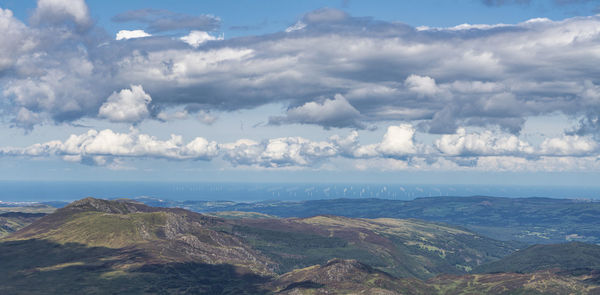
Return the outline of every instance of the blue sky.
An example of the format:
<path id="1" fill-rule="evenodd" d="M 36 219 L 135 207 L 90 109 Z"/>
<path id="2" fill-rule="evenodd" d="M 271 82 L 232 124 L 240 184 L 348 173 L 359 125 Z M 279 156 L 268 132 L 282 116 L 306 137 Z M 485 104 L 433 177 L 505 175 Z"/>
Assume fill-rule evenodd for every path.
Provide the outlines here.
<path id="1" fill-rule="evenodd" d="M 512 1 L 493 1 L 489 3 L 484 1 L 470 0 L 441 1 L 437 0 L 409 0 L 403 1 L 383 0 L 365 1 L 347 0 L 317 1 L 313 0 L 301 1 L 221 1 L 211 0 L 199 2 L 193 1 L 129 0 L 131 1 L 88 1 L 92 17 L 109 32 L 113 34 L 122 29 L 137 29 L 136 24 L 123 25 L 111 21 L 112 17 L 125 11 L 148 8 L 169 10 L 174 12 L 190 14 L 208 14 L 217 16 L 222 19 L 223 23 L 219 30 L 232 37 L 253 34 L 260 34 L 281 31 L 299 19 L 307 12 L 325 7 L 341 9 L 355 16 L 373 17 L 380 20 L 401 22 L 415 26 L 449 27 L 465 23 L 517 23 L 533 18 L 544 17 L 556 20 L 577 16 L 591 15 L 598 6 L 598 1 L 524 1 L 520 3 Z M 2 0 L 0 5 L 13 11 L 18 18 L 26 21 L 37 5 L 37 0 Z"/>
<path id="2" fill-rule="evenodd" d="M 0 180 L 115 180 L 339 182 L 454 183 L 595 185 L 600 169 L 600 75 L 597 65 L 600 59 L 600 1 L 512 1 L 508 0 L 416 1 L 114 1 L 52 0 L 26 1 L 0 0 L 0 109 Z"/>

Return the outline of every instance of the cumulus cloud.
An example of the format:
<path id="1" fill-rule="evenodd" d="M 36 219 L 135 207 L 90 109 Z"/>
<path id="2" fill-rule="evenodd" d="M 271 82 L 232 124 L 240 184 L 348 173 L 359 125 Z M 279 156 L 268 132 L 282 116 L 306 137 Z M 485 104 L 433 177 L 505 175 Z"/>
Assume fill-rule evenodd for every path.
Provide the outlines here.
<path id="1" fill-rule="evenodd" d="M 600 156 L 597 143 L 592 138 L 568 135 L 547 139 L 536 146 L 526 142 L 511 134 L 489 131 L 468 133 L 463 127 L 456 134 L 440 136 L 432 145 L 415 141 L 416 129 L 410 124 L 390 125 L 380 142 L 363 144 L 359 141 L 359 133 L 355 130 L 345 136 L 335 135 L 326 140 L 316 141 L 301 137 L 280 137 L 261 140 L 243 139 L 227 143 L 218 143 L 199 136 L 186 143 L 180 135 L 173 135 L 165 141 L 147 134 L 142 134 L 133 128 L 129 133 L 120 133 L 107 129 L 99 131 L 91 130 L 82 134 L 73 134 L 63 141 L 55 140 L 23 147 L 0 147 L 0 156 L 16 157 L 59 157 L 66 161 L 77 162 L 89 165 L 99 165 L 114 169 L 127 168 L 127 159 L 146 158 L 177 160 L 209 160 L 220 158 L 235 167 L 244 166 L 272 169 L 312 169 L 326 166 L 343 159 L 359 170 L 369 169 L 388 170 L 443 170 L 447 171 L 466 170 L 497 171 L 577 171 L 600 170 Z"/>
<path id="2" fill-rule="evenodd" d="M 399 157 L 406 156 L 417 152 L 414 142 L 414 138 L 415 130 L 413 126 L 409 124 L 404 124 L 397 126 L 389 126 L 384 136 L 382 141 L 377 148 L 384 156 Z"/>
<path id="3" fill-rule="evenodd" d="M 35 41 L 29 30 L 25 24 L 15 18 L 11 10 L 0 8 L 0 30 L 2 34 L 0 45 L 0 78 L 3 71 L 11 68 L 15 63 L 18 57 L 29 49 L 35 46 Z"/>
<path id="4" fill-rule="evenodd" d="M 336 94 L 333 99 L 325 99 L 322 103 L 316 102 L 309 102 L 303 105 L 289 109 L 284 117 L 271 117 L 268 123 L 277 125 L 284 123 L 316 124 L 327 127 L 347 127 L 364 128 L 364 125 L 359 122 L 360 112 L 355 108 L 340 94 Z"/>
<path id="5" fill-rule="evenodd" d="M 267 140 L 260 143 L 251 140 L 243 139 L 233 143 L 225 144 L 221 146 L 225 153 L 224 158 L 235 165 L 256 165 L 264 167 L 273 168 L 296 166 L 310 166 L 323 159 L 335 156 L 338 154 L 336 147 L 332 143 L 326 142 L 314 142 L 301 137 L 286 137 Z"/>
<path id="6" fill-rule="evenodd" d="M 149 34 L 142 30 L 120 30 L 116 35 L 116 40 L 124 40 L 131 39 L 149 37 L 153 35 Z"/>
<path id="7" fill-rule="evenodd" d="M 122 122 L 135 123 L 140 121 L 149 116 L 148 106 L 152 100 L 150 96 L 146 93 L 141 85 L 133 85 L 128 89 L 124 89 L 119 92 L 114 92 L 100 108 L 98 114 L 100 116 L 108 119 L 113 122 Z"/>
<path id="8" fill-rule="evenodd" d="M 439 92 L 439 90 L 436 84 L 435 80 L 430 77 L 426 76 L 419 76 L 414 74 L 405 79 L 405 83 L 408 90 L 417 94 L 421 96 L 432 96 Z"/>
<path id="9" fill-rule="evenodd" d="M 517 136 L 510 134 L 498 134 L 488 130 L 480 133 L 467 133 L 464 128 L 459 128 L 456 134 L 447 134 L 435 141 L 435 147 L 441 152 L 446 155 L 457 156 L 481 156 L 504 155 L 529 155 L 534 153 L 534 148 L 527 143 L 521 140 Z"/>
<path id="10" fill-rule="evenodd" d="M 218 147 L 216 142 L 199 137 L 185 144 L 181 136 L 173 135 L 167 140 L 160 140 L 151 135 L 141 134 L 134 130 L 129 133 L 120 133 L 107 129 L 101 131 L 90 130 L 86 133 L 78 135 L 72 135 L 65 141 L 56 140 L 40 144 L 35 144 L 25 148 L 0 148 L 0 154 L 16 156 L 29 156 L 34 157 L 54 155 L 60 156 L 67 161 L 75 161 L 87 164 L 93 163 L 102 165 L 112 163 L 114 158 L 132 158 L 136 157 L 149 158 L 162 158 L 174 160 L 209 160 L 218 155 Z"/>
<path id="11" fill-rule="evenodd" d="M 587 137 L 582 137 L 575 135 L 570 136 L 566 135 L 559 138 L 548 138 L 543 141 L 540 146 L 542 154 L 555 155 L 570 155 L 572 156 L 589 155 L 594 152 L 597 152 L 598 146 L 597 142 L 591 138 Z"/>
<path id="12" fill-rule="evenodd" d="M 36 9 L 33 14 L 31 20 L 35 24 L 61 24 L 67 21 L 71 21 L 80 29 L 85 29 L 91 26 L 92 22 L 90 18 L 88 7 L 84 0 L 38 0 Z"/>

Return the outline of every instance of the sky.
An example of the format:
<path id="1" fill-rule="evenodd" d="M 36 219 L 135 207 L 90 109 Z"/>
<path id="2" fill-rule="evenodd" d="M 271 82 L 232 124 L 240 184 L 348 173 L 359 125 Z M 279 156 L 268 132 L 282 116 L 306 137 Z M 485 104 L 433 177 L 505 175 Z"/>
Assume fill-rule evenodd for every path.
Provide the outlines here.
<path id="1" fill-rule="evenodd" d="M 600 173 L 600 14 L 600 1 L 587 0 L 323 1 L 168 1 L 0 0 L 0 180 L 102 180 L 236 182 L 366 182 L 519 185 L 563 185 L 596 186 Z"/>

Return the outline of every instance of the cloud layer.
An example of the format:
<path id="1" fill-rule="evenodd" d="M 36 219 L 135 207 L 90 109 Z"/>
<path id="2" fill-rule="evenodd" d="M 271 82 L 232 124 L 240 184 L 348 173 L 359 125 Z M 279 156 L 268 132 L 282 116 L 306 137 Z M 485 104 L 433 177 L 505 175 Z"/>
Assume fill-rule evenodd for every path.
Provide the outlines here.
<path id="1" fill-rule="evenodd" d="M 518 134 L 527 118 L 558 112 L 582 120 L 578 135 L 597 132 L 600 107 L 598 75 L 600 16 L 580 17 L 557 21 L 537 19 L 513 25 L 466 25 L 450 28 L 414 28 L 406 25 L 350 16 L 338 10 L 324 9 L 307 13 L 298 24 L 285 32 L 223 41 L 206 32 L 218 27 L 218 18 L 209 16 L 188 16 L 165 11 L 147 10 L 131 11 L 114 17 L 118 21 L 135 21 L 148 24 L 148 31 L 190 30 L 177 39 L 158 35 L 128 40 L 113 40 L 98 28 L 89 29 L 89 12 L 83 1 L 40 0 L 30 26 L 14 18 L 8 9 L 0 12 L 0 25 L 5 33 L 1 36 L 0 67 L 4 117 L 18 126 L 28 128 L 46 122 L 68 122 L 85 117 L 96 117 L 112 93 L 131 85 L 141 85 L 152 98 L 151 107 L 162 109 L 178 106 L 201 106 L 204 111 L 229 111 L 252 108 L 271 103 L 279 103 L 288 106 L 287 113 L 270 115 L 272 124 L 313 124 L 329 127 L 363 128 L 374 122 L 393 121 L 414 122 L 419 130 L 434 133 L 453 133 L 461 126 L 498 127 Z M 43 20 L 45 26 L 35 26 Z"/>
<path id="2" fill-rule="evenodd" d="M 408 124 L 389 126 L 382 139 L 376 143 L 364 145 L 359 142 L 358 134 L 355 130 L 345 137 L 337 135 L 323 141 L 315 141 L 300 137 L 285 137 L 266 139 L 259 142 L 249 139 L 242 139 L 229 143 L 218 143 L 199 136 L 186 143 L 182 137 L 174 134 L 165 141 L 133 129 L 128 133 L 120 133 L 107 129 L 99 131 L 93 130 L 78 135 L 74 134 L 64 141 L 56 140 L 21 148 L 15 147 L 0 148 L 0 156 L 17 157 L 60 157 L 67 161 L 76 161 L 84 164 L 106 166 L 136 158 L 177 160 L 200 160 L 209 161 L 219 157 L 228 162 L 231 167 L 244 166 L 260 168 L 318 168 L 337 159 L 352 160 L 354 169 L 404 170 L 408 169 L 423 170 L 450 170 L 465 169 L 492 170 L 555 171 L 589 169 L 600 170 L 600 150 L 598 144 L 589 137 L 567 136 L 547 139 L 537 146 L 522 141 L 513 135 L 499 132 L 467 132 L 462 128 L 455 134 L 442 136 L 431 145 L 418 142 L 415 138 L 415 128 Z"/>
<path id="3" fill-rule="evenodd" d="M 88 164 L 107 165 L 115 160 L 141 157 L 177 160 L 208 160 L 219 158 L 233 165 L 273 168 L 294 167 L 316 167 L 335 160 L 351 160 L 363 167 L 378 165 L 392 169 L 460 169 L 490 167 L 501 170 L 524 166 L 550 170 L 560 167 L 593 167 L 598 161 L 598 140 L 600 136 L 600 35 L 600 16 L 578 17 L 557 21 L 534 19 L 518 24 L 467 24 L 448 28 L 412 27 L 401 23 L 351 16 L 340 10 L 322 9 L 307 13 L 293 25 L 277 33 L 228 39 L 217 33 L 221 20 L 212 15 L 191 15 L 151 9 L 128 11 L 114 17 L 113 21 L 141 25 L 139 30 L 121 30 L 115 38 L 94 24 L 84 0 L 39 0 L 28 23 L 18 20 L 9 9 L 0 8 L 0 115 L 3 123 L 29 130 L 41 124 L 75 123 L 88 118 L 132 125 L 148 120 L 166 121 L 193 117 L 210 125 L 217 119 L 216 113 L 251 109 L 270 104 L 283 105 L 282 112 L 263 115 L 269 125 L 310 124 L 327 128 L 373 130 L 375 126 L 389 126 L 379 143 L 360 144 L 357 131 L 317 141 L 291 135 L 259 141 L 244 139 L 231 143 L 217 143 L 199 137 L 185 144 L 179 135 L 163 141 L 147 134 L 113 132 L 109 129 L 74 136 L 64 141 L 54 141 L 23 148 L 1 148 L 4 156 L 55 156 Z M 527 142 L 519 133 L 529 118 L 557 114 L 579 122 L 560 137 L 543 139 L 536 143 Z M 484 1 L 491 6 L 527 1 Z M 427 144 L 415 140 L 420 135 L 436 138 Z"/>

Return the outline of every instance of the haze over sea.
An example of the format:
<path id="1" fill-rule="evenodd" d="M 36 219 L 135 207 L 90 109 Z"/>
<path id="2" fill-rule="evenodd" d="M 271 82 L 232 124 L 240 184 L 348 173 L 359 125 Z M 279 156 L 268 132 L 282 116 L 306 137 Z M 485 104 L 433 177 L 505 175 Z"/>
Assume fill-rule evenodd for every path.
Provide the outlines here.
<path id="1" fill-rule="evenodd" d="M 390 184 L 355 184 L 333 183 L 329 184 L 267 183 L 214 183 L 192 182 L 151 182 L 59 181 L 48 182 L 36 181 L 0 181 L 0 201 L 16 202 L 25 201 L 71 201 L 90 196 L 101 198 L 132 198 L 145 196 L 162 199 L 179 200 L 226 200 L 242 202 L 269 200 L 304 200 L 346 198 L 375 198 L 405 200 L 410 200 L 421 197 L 442 196 L 472 196 L 477 195 L 507 197 L 533 197 L 568 198 L 600 200 L 600 187 L 568 186 L 526 186 L 474 185 Z"/>

